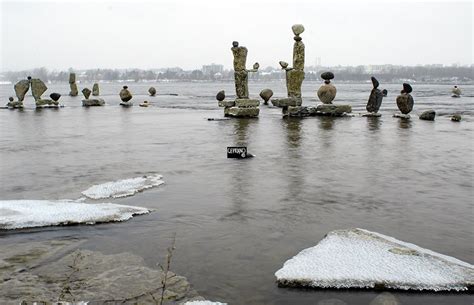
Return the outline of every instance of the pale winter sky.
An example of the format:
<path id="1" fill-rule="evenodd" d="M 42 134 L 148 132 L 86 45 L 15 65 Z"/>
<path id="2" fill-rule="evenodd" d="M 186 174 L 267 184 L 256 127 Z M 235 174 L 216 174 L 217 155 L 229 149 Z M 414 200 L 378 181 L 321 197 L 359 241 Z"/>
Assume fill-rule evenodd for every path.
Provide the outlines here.
<path id="1" fill-rule="evenodd" d="M 219 63 L 230 69 L 232 65 L 231 42 L 236 40 L 249 49 L 248 66 L 257 60 L 263 68 L 270 65 L 277 67 L 280 60 L 291 62 L 293 39 L 291 24 L 302 23 L 307 29 L 302 35 L 306 48 L 306 65 L 315 65 L 317 56 L 321 58 L 322 65 L 400 64 L 406 65 L 427 64 L 472 64 L 473 38 L 473 1 L 462 2 L 368 1 L 262 0 L 226 0 L 114 1 L 15 1 L 1 0 L 1 23 L 0 70 L 19 70 L 45 66 L 50 69 L 85 68 L 155 68 L 179 66 L 185 69 L 201 68 L 202 64 Z"/>

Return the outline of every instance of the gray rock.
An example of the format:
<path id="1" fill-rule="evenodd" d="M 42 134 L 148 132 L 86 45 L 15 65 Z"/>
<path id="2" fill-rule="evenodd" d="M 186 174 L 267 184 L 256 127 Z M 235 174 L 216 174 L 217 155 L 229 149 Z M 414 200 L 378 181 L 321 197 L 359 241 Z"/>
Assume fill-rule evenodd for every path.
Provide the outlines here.
<path id="1" fill-rule="evenodd" d="M 411 85 L 407 83 L 403 83 L 403 92 L 408 94 L 412 92 L 413 89 L 412 89 Z"/>
<path id="2" fill-rule="evenodd" d="M 397 118 L 406 119 L 407 119 L 407 120 L 411 118 L 409 114 L 395 113 L 394 115 L 393 113 L 393 117 Z"/>
<path id="3" fill-rule="evenodd" d="M 69 84 L 72 84 L 76 82 L 76 74 L 74 73 L 70 73 L 69 78 Z"/>
<path id="4" fill-rule="evenodd" d="M 39 79 L 31 79 L 31 86 L 32 94 L 35 100 L 36 101 L 40 99 L 41 99 L 41 95 L 47 90 L 46 84 L 45 86 L 44 82 Z"/>
<path id="5" fill-rule="evenodd" d="M 364 113 L 360 115 L 363 117 L 379 117 L 383 116 L 379 113 L 369 112 L 370 113 Z"/>
<path id="6" fill-rule="evenodd" d="M 335 97 L 337 92 L 336 88 L 331 84 L 323 84 L 319 89 L 317 92 L 318 97 L 322 103 L 323 102 L 325 104 L 331 104 Z"/>
<path id="7" fill-rule="evenodd" d="M 398 305 L 400 304 L 397 298 L 392 294 L 388 292 L 383 292 L 371 301 L 369 305 Z"/>
<path id="8" fill-rule="evenodd" d="M 371 81 L 373 85 L 373 88 L 376 89 L 378 88 L 379 84 L 378 80 L 374 77 L 371 77 Z"/>
<path id="9" fill-rule="evenodd" d="M 14 87 L 15 93 L 18 98 L 18 99 L 21 103 L 24 99 L 24 98 L 30 87 L 30 80 L 22 80 L 17 83 L 16 83 Z"/>
<path id="10" fill-rule="evenodd" d="M 378 89 L 379 83 L 375 77 L 371 77 L 372 85 L 373 83 L 373 88 L 369 97 L 368 102 L 366 106 L 366 110 L 369 112 L 377 113 L 378 112 L 380 108 L 382 103 L 383 97 L 384 96 L 382 91 Z"/>
<path id="11" fill-rule="evenodd" d="M 216 98 L 219 102 L 224 100 L 225 98 L 225 92 L 226 91 L 222 90 L 220 91 L 216 94 Z"/>
<path id="12" fill-rule="evenodd" d="M 78 88 L 76 83 L 71 83 L 70 86 L 70 91 L 69 95 L 72 96 L 77 96 L 78 94 Z"/>
<path id="13" fill-rule="evenodd" d="M 13 97 L 9 97 L 9 102 L 13 102 L 14 100 L 14 98 Z"/>
<path id="14" fill-rule="evenodd" d="M 294 34 L 295 35 L 299 35 L 303 33 L 305 29 L 303 25 L 301 24 L 296 24 L 292 26 L 292 30 Z"/>
<path id="15" fill-rule="evenodd" d="M 90 96 L 92 91 L 90 89 L 86 88 L 85 87 L 82 91 L 83 95 L 84 95 L 85 99 L 89 99 Z"/>
<path id="16" fill-rule="evenodd" d="M 284 69 L 286 69 L 288 67 L 288 63 L 284 61 L 279 61 L 280 66 Z"/>
<path id="17" fill-rule="evenodd" d="M 397 98 L 396 100 L 397 106 L 401 112 L 402 114 L 406 114 L 410 113 L 413 109 L 414 103 L 413 97 L 410 94 L 406 93 L 401 93 Z"/>
<path id="18" fill-rule="evenodd" d="M 352 109 L 351 105 L 345 105 L 325 104 L 321 104 L 316 107 L 316 111 L 321 114 L 323 115 L 334 116 L 341 116 L 347 113 L 351 113 Z"/>
<path id="19" fill-rule="evenodd" d="M 60 99 L 61 95 L 62 94 L 56 93 L 52 93 L 51 92 L 50 97 L 53 101 L 58 101 Z"/>
<path id="20" fill-rule="evenodd" d="M 99 88 L 99 84 L 98 83 L 94 83 L 92 89 L 92 95 L 95 96 L 99 96 L 100 92 Z"/>
<path id="21" fill-rule="evenodd" d="M 36 105 L 36 108 L 57 108 L 59 107 L 59 103 L 58 101 L 54 101 L 49 99 L 39 99 L 35 101 Z"/>
<path id="22" fill-rule="evenodd" d="M 127 102 L 131 100 L 132 99 L 132 95 L 128 89 L 128 86 L 123 86 L 123 88 L 120 92 L 119 95 L 122 101 L 123 102 Z"/>
<path id="23" fill-rule="evenodd" d="M 239 70 L 241 71 L 236 71 L 234 72 L 235 86 L 237 98 L 247 98 L 249 97 L 248 84 L 248 72 L 245 70 Z"/>
<path id="24" fill-rule="evenodd" d="M 435 120 L 436 112 L 433 110 L 428 110 L 426 111 L 425 111 L 418 117 L 422 120 L 426 120 L 433 121 Z"/>
<path id="25" fill-rule="evenodd" d="M 259 96 L 263 99 L 265 104 L 268 104 L 268 102 L 273 95 L 273 91 L 270 89 L 264 89 L 260 92 Z"/>
<path id="26" fill-rule="evenodd" d="M 258 62 L 256 63 L 254 63 L 253 68 L 254 70 L 258 70 L 260 66 Z"/>
<path id="27" fill-rule="evenodd" d="M 451 121 L 458 122 L 460 122 L 462 118 L 461 115 L 457 114 L 455 114 L 451 116 Z"/>
<path id="28" fill-rule="evenodd" d="M 105 101 L 103 99 L 99 98 L 93 98 L 91 99 L 86 99 L 82 100 L 82 106 L 86 107 L 99 106 L 103 106 L 105 105 Z"/>
<path id="29" fill-rule="evenodd" d="M 129 107 L 133 106 L 133 102 L 127 101 L 129 102 L 121 102 L 120 105 L 127 108 L 128 107 Z"/>
<path id="30" fill-rule="evenodd" d="M 234 107 L 235 105 L 235 101 L 227 101 L 223 100 L 225 101 L 219 101 L 218 104 L 219 107 Z"/>
<path id="31" fill-rule="evenodd" d="M 155 88 L 154 87 L 150 87 L 148 90 L 149 95 L 151 96 L 155 96 L 157 92 Z"/>
<path id="32" fill-rule="evenodd" d="M 271 101 L 273 105 L 273 106 L 278 107 L 283 107 L 283 108 L 291 106 L 295 107 L 297 106 L 301 106 L 302 102 L 302 98 L 290 97 L 289 98 L 277 99 L 272 99 Z"/>
<path id="33" fill-rule="evenodd" d="M 238 117 L 258 117 L 259 113 L 259 108 L 253 107 L 249 108 L 229 107 L 231 108 L 227 108 L 223 109 L 225 110 L 224 114 L 227 116 Z"/>
<path id="34" fill-rule="evenodd" d="M 305 77 L 305 72 L 301 69 L 295 69 L 291 70 L 287 70 L 286 73 L 287 89 L 288 97 L 296 97 L 301 98 L 302 94 L 301 93 L 301 89 L 302 83 Z"/>
<path id="35" fill-rule="evenodd" d="M 333 77 L 335 77 L 333 73 L 328 71 L 329 72 L 325 72 L 321 74 L 321 77 L 322 79 L 330 81 L 331 80 L 335 78 Z"/>
<path id="36" fill-rule="evenodd" d="M 236 99 L 235 102 L 235 106 L 240 107 L 246 108 L 251 107 L 257 107 L 261 104 L 260 103 L 258 100 L 250 99 Z"/>

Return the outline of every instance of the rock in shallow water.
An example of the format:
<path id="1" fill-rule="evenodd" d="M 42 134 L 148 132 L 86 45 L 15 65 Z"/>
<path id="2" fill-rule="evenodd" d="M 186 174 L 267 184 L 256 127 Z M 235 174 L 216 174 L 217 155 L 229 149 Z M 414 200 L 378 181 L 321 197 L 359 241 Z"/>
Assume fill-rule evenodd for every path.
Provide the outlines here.
<path id="1" fill-rule="evenodd" d="M 150 87 L 148 90 L 150 96 L 155 96 L 157 92 L 155 88 L 154 87 Z"/>
<path id="2" fill-rule="evenodd" d="M 225 98 L 225 92 L 226 91 L 222 90 L 220 91 L 216 94 L 216 98 L 219 102 L 224 100 Z"/>
<path id="3" fill-rule="evenodd" d="M 425 111 L 418 117 L 422 120 L 426 120 L 433 121 L 435 120 L 436 112 L 433 110 L 428 110 L 426 111 Z"/>
<path id="4" fill-rule="evenodd" d="M 15 93 L 18 98 L 18 99 L 20 102 L 24 100 L 24 98 L 30 87 L 30 80 L 22 80 L 17 83 L 16 83 L 14 87 Z"/>
<path id="5" fill-rule="evenodd" d="M 89 89 L 88 88 L 84 88 L 82 91 L 83 94 L 86 100 L 89 99 L 90 96 L 92 91 Z"/>
<path id="6" fill-rule="evenodd" d="M 316 246 L 304 250 L 286 262 L 282 268 L 275 273 L 279 285 L 292 287 L 343 288 L 377 288 L 410 290 L 455 291 L 464 291 L 470 289 L 474 280 L 474 266 L 470 264 L 448 256 L 401 241 L 391 237 L 361 229 L 331 231 Z M 407 251 L 389 251 L 395 249 L 404 249 Z"/>
<path id="7" fill-rule="evenodd" d="M 265 104 L 267 104 L 270 99 L 273 95 L 273 91 L 270 89 L 264 89 L 260 92 L 259 96 L 263 99 Z"/>
<path id="8" fill-rule="evenodd" d="M 451 121 L 458 122 L 460 122 L 462 118 L 461 115 L 457 114 L 455 114 L 451 116 Z"/>
<path id="9" fill-rule="evenodd" d="M 103 106 L 105 105 L 105 101 L 103 99 L 99 98 L 93 98 L 91 99 L 86 99 L 82 100 L 82 106 L 86 107 L 99 106 Z"/>
<path id="10" fill-rule="evenodd" d="M 318 97 L 322 103 L 327 104 L 331 104 L 335 97 L 337 92 L 336 87 L 331 84 L 324 84 L 318 89 L 317 93 Z"/>
<path id="11" fill-rule="evenodd" d="M 132 95 L 128 89 L 128 86 L 123 86 L 123 88 L 120 92 L 119 95 L 122 101 L 123 102 L 127 102 L 131 100 L 132 99 Z"/>
<path id="12" fill-rule="evenodd" d="M 397 106 L 402 114 L 406 114 L 410 113 L 413 109 L 414 104 L 414 100 L 412 96 L 410 94 L 406 93 L 401 93 L 397 98 L 396 100 Z"/>

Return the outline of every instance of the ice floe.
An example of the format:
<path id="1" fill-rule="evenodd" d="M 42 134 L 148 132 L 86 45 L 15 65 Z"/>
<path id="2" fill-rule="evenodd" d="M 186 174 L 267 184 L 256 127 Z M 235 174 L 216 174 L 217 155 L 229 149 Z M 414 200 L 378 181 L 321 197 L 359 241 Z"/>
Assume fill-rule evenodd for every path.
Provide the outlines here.
<path id="1" fill-rule="evenodd" d="M 129 196 L 133 195 L 136 193 L 152 187 L 158 186 L 164 183 L 161 175 L 149 175 L 145 176 L 109 182 L 103 184 L 95 185 L 86 190 L 81 193 L 89 198 L 94 199 L 100 199 L 112 197 L 113 198 L 117 198 Z"/>
<path id="2" fill-rule="evenodd" d="M 316 246 L 304 250 L 286 262 L 282 268 L 275 273 L 279 286 L 327 288 L 380 288 L 410 290 L 455 291 L 471 290 L 474 284 L 474 266 L 470 264 L 436 252 L 377 233 L 361 229 L 331 231 Z"/>
<path id="3" fill-rule="evenodd" d="M 8 200 L 6 201 L 0 201 L 0 229 L 13 229 L 59 225 L 80 224 L 90 224 L 106 222 L 124 221 L 129 219 L 136 215 L 149 213 L 151 211 L 145 208 L 107 203 L 88 203 L 66 200 L 51 201 L 47 200 Z"/>

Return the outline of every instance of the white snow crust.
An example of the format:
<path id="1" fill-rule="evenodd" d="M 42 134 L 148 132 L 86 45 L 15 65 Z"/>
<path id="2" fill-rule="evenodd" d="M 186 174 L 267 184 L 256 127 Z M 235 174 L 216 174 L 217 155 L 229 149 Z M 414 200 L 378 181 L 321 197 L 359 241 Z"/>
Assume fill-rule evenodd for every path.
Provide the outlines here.
<path id="1" fill-rule="evenodd" d="M 287 286 L 325 288 L 372 288 L 377 287 L 406 290 L 459 291 L 471 289 L 474 283 L 474 266 L 458 259 L 437 253 L 433 251 L 380 234 L 362 229 L 332 231 L 315 246 L 304 250 L 286 262 L 281 269 L 276 272 L 277 282 L 282 286 Z"/>
<path id="2" fill-rule="evenodd" d="M 149 175 L 145 176 L 109 182 L 93 186 L 86 190 L 81 193 L 89 198 L 94 199 L 100 199 L 112 197 L 113 198 L 118 198 L 122 197 L 131 196 L 138 192 L 163 184 L 164 182 L 161 175 Z"/>
<path id="3" fill-rule="evenodd" d="M 131 218 L 135 215 L 145 214 L 151 211 L 145 208 L 107 203 L 86 203 L 77 201 L 65 200 L 52 201 L 46 200 L 9 200 L 5 201 L 0 201 L 0 229 L 16 229 L 34 227 L 77 224 L 91 224 L 105 222 L 125 221 Z"/>

